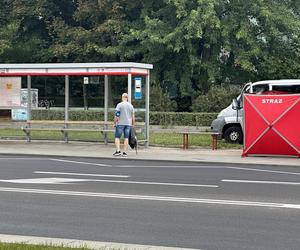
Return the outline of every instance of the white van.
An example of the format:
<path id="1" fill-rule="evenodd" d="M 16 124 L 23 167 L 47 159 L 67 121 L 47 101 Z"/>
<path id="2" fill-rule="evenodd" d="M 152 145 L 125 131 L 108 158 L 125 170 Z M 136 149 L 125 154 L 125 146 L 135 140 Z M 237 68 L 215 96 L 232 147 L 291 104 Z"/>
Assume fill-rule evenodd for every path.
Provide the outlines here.
<path id="1" fill-rule="evenodd" d="M 300 93 L 300 80 L 266 80 L 252 83 L 248 83 L 244 86 L 240 95 L 235 99 L 231 105 L 221 111 L 211 125 L 211 131 L 220 134 L 219 139 L 224 138 L 226 142 L 233 143 L 243 143 L 243 113 L 244 115 L 243 106 L 243 93 L 264 94 L 291 94 Z"/>

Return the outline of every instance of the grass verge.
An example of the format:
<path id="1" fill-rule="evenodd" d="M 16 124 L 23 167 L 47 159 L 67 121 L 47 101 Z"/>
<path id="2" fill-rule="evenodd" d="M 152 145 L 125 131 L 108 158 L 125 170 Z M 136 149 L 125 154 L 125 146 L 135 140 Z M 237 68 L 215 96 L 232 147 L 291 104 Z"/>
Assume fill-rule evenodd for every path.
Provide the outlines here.
<path id="1" fill-rule="evenodd" d="M 88 250 L 88 248 L 72 248 L 60 246 L 54 246 L 36 245 L 30 245 L 24 244 L 4 243 L 0 243 L 0 249 L 3 250 Z"/>

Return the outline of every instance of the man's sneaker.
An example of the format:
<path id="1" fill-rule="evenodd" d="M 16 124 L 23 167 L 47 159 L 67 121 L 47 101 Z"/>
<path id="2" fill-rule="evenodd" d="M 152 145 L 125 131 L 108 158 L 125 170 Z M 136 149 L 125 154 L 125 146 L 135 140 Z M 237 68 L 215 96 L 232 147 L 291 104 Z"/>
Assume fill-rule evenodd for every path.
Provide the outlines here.
<path id="1" fill-rule="evenodd" d="M 126 152 L 123 152 L 122 156 L 125 157 L 127 157 L 128 156 Z"/>
<path id="2" fill-rule="evenodd" d="M 113 155 L 114 156 L 121 156 L 121 152 L 120 151 L 116 151 Z"/>

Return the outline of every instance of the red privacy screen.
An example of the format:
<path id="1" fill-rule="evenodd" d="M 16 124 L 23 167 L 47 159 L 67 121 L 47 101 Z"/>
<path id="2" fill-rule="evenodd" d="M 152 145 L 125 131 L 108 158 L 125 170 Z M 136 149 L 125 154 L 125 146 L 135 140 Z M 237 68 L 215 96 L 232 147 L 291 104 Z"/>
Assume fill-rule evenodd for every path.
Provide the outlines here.
<path id="1" fill-rule="evenodd" d="M 300 94 L 294 95 L 258 95 L 244 94 L 244 144 L 243 157 L 251 154 L 260 155 L 287 155 L 300 157 Z"/>

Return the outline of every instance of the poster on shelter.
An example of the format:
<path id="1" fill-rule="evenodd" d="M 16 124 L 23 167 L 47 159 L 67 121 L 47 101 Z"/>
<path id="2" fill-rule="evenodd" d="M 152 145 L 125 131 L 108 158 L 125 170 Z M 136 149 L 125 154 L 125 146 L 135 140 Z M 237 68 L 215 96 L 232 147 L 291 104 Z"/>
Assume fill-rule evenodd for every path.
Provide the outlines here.
<path id="1" fill-rule="evenodd" d="M 19 77 L 0 77 L 0 107 L 16 107 L 20 106 L 21 102 L 20 93 L 21 95 L 21 78 Z"/>
<path id="2" fill-rule="evenodd" d="M 26 121 L 28 117 L 27 114 L 27 110 L 25 109 L 12 109 L 11 114 L 12 120 L 15 121 Z"/>
<path id="3" fill-rule="evenodd" d="M 38 89 L 31 89 L 31 108 L 38 108 Z M 28 89 L 23 88 L 22 90 L 21 88 L 21 93 L 20 97 L 21 101 L 21 106 L 23 107 L 27 107 L 28 103 Z"/>

